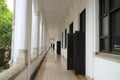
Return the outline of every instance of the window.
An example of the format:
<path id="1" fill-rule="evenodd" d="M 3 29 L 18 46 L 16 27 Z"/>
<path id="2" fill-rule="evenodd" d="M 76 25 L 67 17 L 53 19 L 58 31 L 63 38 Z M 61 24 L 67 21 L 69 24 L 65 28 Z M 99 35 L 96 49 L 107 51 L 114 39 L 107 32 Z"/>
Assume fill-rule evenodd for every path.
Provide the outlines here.
<path id="1" fill-rule="evenodd" d="M 120 0 L 99 0 L 100 2 L 100 51 L 105 52 L 109 52 L 114 53 L 112 52 L 119 54 L 120 54 L 119 51 L 120 53 Z"/>

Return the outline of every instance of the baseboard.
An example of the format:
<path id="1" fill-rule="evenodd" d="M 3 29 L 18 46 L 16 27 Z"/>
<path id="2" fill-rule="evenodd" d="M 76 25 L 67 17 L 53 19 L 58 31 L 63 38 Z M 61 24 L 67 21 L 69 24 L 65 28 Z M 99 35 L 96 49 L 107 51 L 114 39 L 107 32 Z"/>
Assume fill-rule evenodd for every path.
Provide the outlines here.
<path id="1" fill-rule="evenodd" d="M 79 75 L 81 80 L 95 80 L 91 78 L 92 77 L 81 75 Z"/>

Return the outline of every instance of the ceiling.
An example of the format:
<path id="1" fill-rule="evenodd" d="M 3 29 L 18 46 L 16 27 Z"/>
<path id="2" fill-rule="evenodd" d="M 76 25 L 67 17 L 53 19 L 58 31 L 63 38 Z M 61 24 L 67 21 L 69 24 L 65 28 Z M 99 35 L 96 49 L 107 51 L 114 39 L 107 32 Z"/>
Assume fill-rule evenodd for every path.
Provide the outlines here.
<path id="1" fill-rule="evenodd" d="M 63 26 L 62 25 L 64 21 L 65 14 L 70 5 L 71 1 L 72 0 L 43 0 L 43 6 L 45 10 L 46 22 L 49 35 L 50 38 L 55 38 L 60 30 L 61 28 L 59 27 L 65 27 Z"/>

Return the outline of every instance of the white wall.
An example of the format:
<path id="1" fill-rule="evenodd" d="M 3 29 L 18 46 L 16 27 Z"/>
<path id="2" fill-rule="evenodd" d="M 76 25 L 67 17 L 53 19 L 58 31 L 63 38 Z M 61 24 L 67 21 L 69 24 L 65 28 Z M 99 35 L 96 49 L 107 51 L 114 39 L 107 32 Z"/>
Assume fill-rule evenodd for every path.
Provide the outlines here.
<path id="1" fill-rule="evenodd" d="M 62 48 L 61 51 L 62 56 L 66 59 L 67 59 L 67 49 Z"/>
<path id="2" fill-rule="evenodd" d="M 94 60 L 94 71 L 95 69 L 94 75 L 94 79 L 97 80 L 120 80 L 120 74 L 119 76 L 120 72 L 120 63 L 112 61 L 97 57 L 95 57 Z"/>
<path id="3" fill-rule="evenodd" d="M 88 76 L 93 79 L 96 80 L 120 80 L 120 75 L 119 77 L 120 71 L 120 63 L 108 60 L 102 58 L 94 57 L 95 53 L 99 51 L 99 4 L 99 0 L 73 0 L 73 1 L 69 9 L 66 13 L 65 21 L 64 25 L 66 29 L 67 27 L 67 32 L 69 32 L 69 26 L 72 21 L 73 21 L 74 25 L 74 33 L 75 31 L 75 30 L 79 30 L 79 17 L 80 11 L 81 13 L 83 9 L 86 8 L 86 76 Z M 61 50 L 61 54 L 67 59 L 67 47 L 66 49 L 62 48 Z"/>
<path id="4" fill-rule="evenodd" d="M 74 32 L 79 30 L 79 23 L 80 25 L 79 20 L 79 16 L 81 12 L 85 9 L 86 9 L 86 75 L 92 78 L 93 78 L 93 64 L 94 66 L 93 61 L 93 54 L 94 56 L 93 51 L 93 45 L 92 47 L 93 43 L 93 23 L 92 25 L 93 21 L 93 8 L 92 10 L 93 4 L 93 0 L 87 0 L 89 1 L 85 0 L 75 0 L 77 1 L 73 1 L 67 13 L 65 14 L 68 16 L 66 16 L 64 25 L 66 26 L 68 33 L 69 31 L 69 26 L 71 23 L 72 21 L 74 25 Z M 67 60 L 67 47 L 66 49 L 62 48 L 61 51 L 62 51 L 61 53 Z"/>

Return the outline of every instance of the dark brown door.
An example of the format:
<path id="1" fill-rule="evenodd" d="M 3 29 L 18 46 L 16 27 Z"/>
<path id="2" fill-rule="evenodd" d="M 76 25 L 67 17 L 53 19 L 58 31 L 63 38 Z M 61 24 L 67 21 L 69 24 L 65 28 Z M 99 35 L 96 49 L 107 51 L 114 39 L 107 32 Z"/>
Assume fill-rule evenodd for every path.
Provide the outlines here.
<path id="1" fill-rule="evenodd" d="M 73 32 L 73 22 L 72 22 L 69 27 L 69 33 L 72 34 Z"/>
<path id="2" fill-rule="evenodd" d="M 80 31 L 76 31 L 74 35 L 74 59 L 73 57 L 74 65 L 74 69 L 76 74 L 80 74 L 85 75 L 85 25 L 86 23 L 85 20 L 86 22 L 85 17 L 85 9 L 80 15 Z"/>
<path id="3" fill-rule="evenodd" d="M 80 52 L 81 56 L 81 60 L 80 65 L 81 63 L 81 67 L 80 71 L 81 69 L 80 73 L 84 75 L 85 75 L 85 67 L 86 61 L 85 63 L 86 57 L 85 53 L 86 54 L 85 50 L 86 51 L 85 47 L 86 48 L 85 44 L 86 45 L 85 43 L 86 39 L 85 40 L 86 35 L 85 37 L 86 33 L 86 10 L 82 10 L 84 11 L 80 14 L 80 30 L 81 34 L 80 34 L 82 39 L 81 40 L 80 44 L 81 43 L 82 44 L 80 48 L 82 49 L 81 54 Z"/>
<path id="4" fill-rule="evenodd" d="M 73 70 L 73 34 L 70 34 L 69 32 L 68 37 L 68 41 L 67 54 L 67 69 L 69 70 Z"/>
<path id="5" fill-rule="evenodd" d="M 61 41 L 57 41 L 57 54 L 59 54 L 60 56 L 61 52 Z"/>
<path id="6" fill-rule="evenodd" d="M 69 27 L 69 31 L 70 31 L 68 34 L 68 40 L 67 53 L 67 69 L 69 70 L 73 70 L 73 40 L 74 36 L 73 35 L 73 23 L 71 23 Z"/>
<path id="7" fill-rule="evenodd" d="M 53 49 L 55 49 L 55 44 L 53 44 Z"/>

